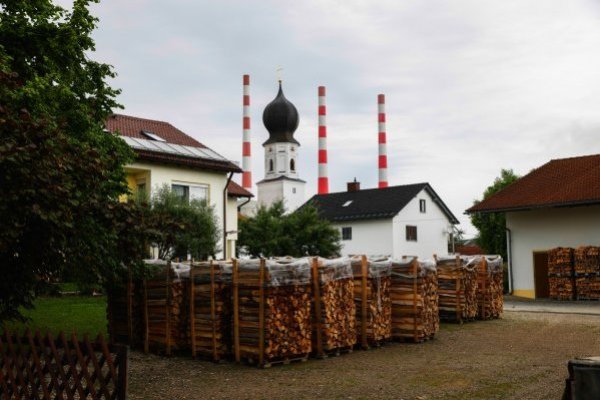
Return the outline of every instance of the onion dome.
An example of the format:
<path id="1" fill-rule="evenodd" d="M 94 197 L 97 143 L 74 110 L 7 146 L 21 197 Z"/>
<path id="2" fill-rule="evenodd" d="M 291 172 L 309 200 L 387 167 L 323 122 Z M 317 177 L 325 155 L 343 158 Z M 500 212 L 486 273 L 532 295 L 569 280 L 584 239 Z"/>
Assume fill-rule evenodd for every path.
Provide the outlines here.
<path id="1" fill-rule="evenodd" d="M 274 100 L 269 103 L 265 108 L 263 114 L 263 122 L 266 128 L 269 132 L 269 139 L 263 145 L 275 143 L 293 143 L 300 146 L 300 143 L 294 139 L 293 135 L 299 124 L 299 115 L 295 106 L 288 100 L 284 96 L 282 89 L 281 81 L 279 81 L 279 90 L 277 95 Z"/>

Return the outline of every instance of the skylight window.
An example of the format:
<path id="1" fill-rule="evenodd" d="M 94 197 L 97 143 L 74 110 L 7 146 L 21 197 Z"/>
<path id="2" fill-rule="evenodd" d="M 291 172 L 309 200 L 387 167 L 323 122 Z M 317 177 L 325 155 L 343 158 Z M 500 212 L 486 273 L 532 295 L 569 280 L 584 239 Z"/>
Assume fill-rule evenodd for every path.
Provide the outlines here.
<path id="1" fill-rule="evenodd" d="M 342 206 L 343 207 L 348 207 L 353 201 L 354 200 L 349 200 L 345 202 Z"/>
<path id="2" fill-rule="evenodd" d="M 153 140 L 161 142 L 166 142 L 166 140 L 155 134 L 151 132 L 145 130 L 141 130 L 141 133 L 145 136 L 152 140 Z"/>

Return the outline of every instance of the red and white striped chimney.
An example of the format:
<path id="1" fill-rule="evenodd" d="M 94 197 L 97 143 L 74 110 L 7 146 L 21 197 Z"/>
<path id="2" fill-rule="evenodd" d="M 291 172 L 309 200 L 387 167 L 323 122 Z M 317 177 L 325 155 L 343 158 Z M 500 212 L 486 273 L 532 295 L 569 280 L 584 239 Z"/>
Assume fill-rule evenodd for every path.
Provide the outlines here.
<path id="1" fill-rule="evenodd" d="M 323 86 L 319 86 L 318 89 L 318 152 L 318 194 L 328 194 L 329 192 L 328 174 L 327 155 L 327 137 L 326 114 L 326 88 Z"/>
<path id="2" fill-rule="evenodd" d="M 242 187 L 250 191 L 251 191 L 252 187 L 251 156 L 251 139 L 250 106 L 250 75 L 243 75 L 243 141 L 242 168 L 243 172 L 242 179 Z"/>
<path id="3" fill-rule="evenodd" d="M 378 97 L 378 164 L 379 179 L 378 188 L 384 188 L 388 187 L 387 164 L 386 129 L 385 97 L 385 94 L 379 94 Z"/>

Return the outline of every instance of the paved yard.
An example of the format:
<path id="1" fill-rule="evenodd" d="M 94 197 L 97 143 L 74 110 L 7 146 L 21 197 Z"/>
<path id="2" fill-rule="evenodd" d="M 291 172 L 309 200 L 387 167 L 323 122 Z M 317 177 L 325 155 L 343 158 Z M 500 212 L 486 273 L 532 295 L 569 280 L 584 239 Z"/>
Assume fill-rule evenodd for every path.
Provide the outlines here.
<path id="1" fill-rule="evenodd" d="M 514 312 L 507 312 L 502 320 L 479 322 L 462 325 L 445 325 L 435 340 L 420 345 L 390 344 L 379 350 L 359 351 L 344 356 L 261 370 L 229 363 L 217 364 L 185 358 L 164 358 L 133 352 L 131 361 L 130 399 L 395 399 L 559 399 L 563 388 L 568 359 L 578 356 L 600 354 L 600 316 Z"/>

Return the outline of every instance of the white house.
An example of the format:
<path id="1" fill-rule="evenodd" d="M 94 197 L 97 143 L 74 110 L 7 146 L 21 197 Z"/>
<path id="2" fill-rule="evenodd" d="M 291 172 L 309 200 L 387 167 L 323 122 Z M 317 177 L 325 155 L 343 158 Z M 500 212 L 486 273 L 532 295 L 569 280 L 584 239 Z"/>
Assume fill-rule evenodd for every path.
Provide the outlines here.
<path id="1" fill-rule="evenodd" d="M 417 256 L 422 259 L 431 259 L 434 254 L 448 254 L 448 239 L 454 225 L 460 223 L 428 183 L 423 183 L 382 188 L 361 190 L 359 182 L 350 182 L 347 191 L 313 196 L 306 204 L 313 205 L 318 209 L 320 216 L 328 220 L 340 230 L 342 238 L 342 255 L 365 254 L 389 255 L 396 258 L 406 255 Z"/>
<path id="2" fill-rule="evenodd" d="M 221 248 L 225 251 L 216 256 L 228 258 L 235 257 L 235 243 L 237 239 L 237 220 L 238 216 L 237 203 L 238 198 L 252 198 L 252 194 L 230 180 L 233 174 L 242 172 L 238 166 L 201 143 L 166 122 L 116 114 L 109 117 L 106 123 L 106 130 L 120 135 L 129 146 L 134 150 L 136 157 L 135 161 L 125 167 L 128 185 L 133 194 L 142 191 L 151 194 L 158 188 L 166 185 L 186 199 L 206 199 L 214 208 L 221 227 L 222 240 Z"/>
<path id="3" fill-rule="evenodd" d="M 587 156 L 553 160 L 536 169 L 494 195 L 467 210 L 468 213 L 483 213 L 504 212 L 506 216 L 507 251 L 508 255 L 511 291 L 514 295 L 529 298 L 541 298 L 548 297 L 548 250 L 557 247 L 576 247 L 584 245 L 600 246 L 600 154 Z"/>

